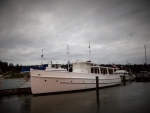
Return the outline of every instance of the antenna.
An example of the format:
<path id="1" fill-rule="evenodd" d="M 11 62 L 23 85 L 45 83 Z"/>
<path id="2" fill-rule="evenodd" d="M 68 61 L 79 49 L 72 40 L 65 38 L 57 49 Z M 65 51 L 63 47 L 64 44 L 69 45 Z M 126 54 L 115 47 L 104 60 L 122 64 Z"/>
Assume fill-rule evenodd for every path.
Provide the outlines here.
<path id="1" fill-rule="evenodd" d="M 146 49 L 146 45 L 144 46 L 145 48 L 145 64 L 147 64 L 147 56 Z"/>
<path id="2" fill-rule="evenodd" d="M 68 72 L 69 70 L 70 58 L 69 45 L 67 45 L 67 49 L 68 53 L 67 51 L 68 57 Z"/>
<path id="3" fill-rule="evenodd" d="M 91 55 L 90 44 L 90 40 L 89 42 L 89 61 L 91 61 Z"/>
<path id="4" fill-rule="evenodd" d="M 42 66 L 43 64 L 43 59 L 44 55 L 43 52 L 44 54 L 44 49 L 42 49 L 42 56 L 41 54 L 42 62 Z"/>

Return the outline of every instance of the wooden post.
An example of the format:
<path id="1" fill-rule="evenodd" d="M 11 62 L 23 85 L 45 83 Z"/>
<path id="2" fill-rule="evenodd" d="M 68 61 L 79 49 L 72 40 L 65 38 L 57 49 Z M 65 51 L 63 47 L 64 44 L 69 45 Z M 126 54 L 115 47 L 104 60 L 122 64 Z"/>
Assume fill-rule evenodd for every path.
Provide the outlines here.
<path id="1" fill-rule="evenodd" d="M 97 103 L 98 108 L 99 106 L 99 78 L 100 77 L 96 76 L 96 91 Z"/>
<path id="2" fill-rule="evenodd" d="M 100 77 L 96 76 L 96 94 L 99 99 L 99 78 Z"/>

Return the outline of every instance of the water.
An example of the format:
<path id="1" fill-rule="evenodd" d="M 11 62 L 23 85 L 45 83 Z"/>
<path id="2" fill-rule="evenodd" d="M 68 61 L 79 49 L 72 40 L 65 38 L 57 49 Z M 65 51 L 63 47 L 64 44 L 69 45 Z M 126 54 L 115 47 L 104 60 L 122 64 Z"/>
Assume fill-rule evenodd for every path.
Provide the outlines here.
<path id="1" fill-rule="evenodd" d="M 150 97 L 149 99 L 150 93 L 150 83 L 148 82 L 144 83 L 140 82 L 130 82 L 125 85 L 122 85 L 108 88 L 102 89 L 99 90 L 99 100 L 97 100 L 96 94 L 95 90 L 83 92 L 70 93 L 66 94 L 48 95 L 44 96 L 40 96 L 24 95 L 18 96 L 16 95 L 7 97 L 0 97 L 0 113 L 150 113 L 150 106 L 149 108 L 150 102 Z"/>
<path id="2" fill-rule="evenodd" d="M 17 79 L 4 79 L 0 85 L 0 90 L 5 89 L 14 89 L 19 87 L 20 85 L 21 87 L 21 82 L 25 80 L 23 78 L 19 78 Z"/>

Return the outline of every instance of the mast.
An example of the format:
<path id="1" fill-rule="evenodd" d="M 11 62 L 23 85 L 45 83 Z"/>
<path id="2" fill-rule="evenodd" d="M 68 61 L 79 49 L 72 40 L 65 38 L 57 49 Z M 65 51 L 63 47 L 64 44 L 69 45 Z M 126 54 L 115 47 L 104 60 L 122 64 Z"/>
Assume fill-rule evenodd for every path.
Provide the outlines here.
<path id="1" fill-rule="evenodd" d="M 42 49 L 42 56 L 41 54 L 42 62 L 42 66 L 43 64 L 43 59 L 44 55 L 43 52 L 44 54 L 44 49 Z"/>
<path id="2" fill-rule="evenodd" d="M 146 49 L 146 45 L 144 45 L 145 51 L 145 64 L 147 64 L 147 56 Z"/>
<path id="3" fill-rule="evenodd" d="M 67 49 L 68 53 L 67 51 L 68 57 L 68 73 L 69 71 L 70 58 L 69 46 L 67 44 Z"/>
<path id="4" fill-rule="evenodd" d="M 89 42 L 89 61 L 91 61 L 91 55 L 90 44 L 90 40 Z"/>

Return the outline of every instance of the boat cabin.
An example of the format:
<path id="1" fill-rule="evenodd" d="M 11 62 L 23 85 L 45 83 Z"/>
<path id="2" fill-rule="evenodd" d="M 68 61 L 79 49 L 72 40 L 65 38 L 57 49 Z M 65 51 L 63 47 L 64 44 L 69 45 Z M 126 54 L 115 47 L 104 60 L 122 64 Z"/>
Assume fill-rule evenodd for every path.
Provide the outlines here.
<path id="1" fill-rule="evenodd" d="M 108 67 L 96 65 L 92 65 L 91 68 L 91 73 L 102 74 L 113 74 L 117 69 L 118 71 L 118 68 Z"/>
<path id="2" fill-rule="evenodd" d="M 73 72 L 76 73 L 91 73 L 91 62 L 77 62 L 73 63 Z"/>
<path id="3" fill-rule="evenodd" d="M 66 72 L 67 70 L 61 67 L 61 64 L 56 64 L 58 63 L 54 64 L 51 63 L 47 65 L 49 66 L 45 68 L 47 69 L 44 70 L 49 71 L 53 71 Z"/>
<path id="4" fill-rule="evenodd" d="M 116 71 L 118 68 L 107 67 L 101 66 L 100 66 L 91 62 L 76 62 L 74 63 L 73 64 L 73 72 L 76 73 L 88 73 L 103 74 L 113 74 L 115 70 Z"/>
<path id="5" fill-rule="evenodd" d="M 114 74 L 123 75 L 131 75 L 131 73 L 130 73 L 125 70 L 116 70 L 118 71 L 114 72 Z"/>

